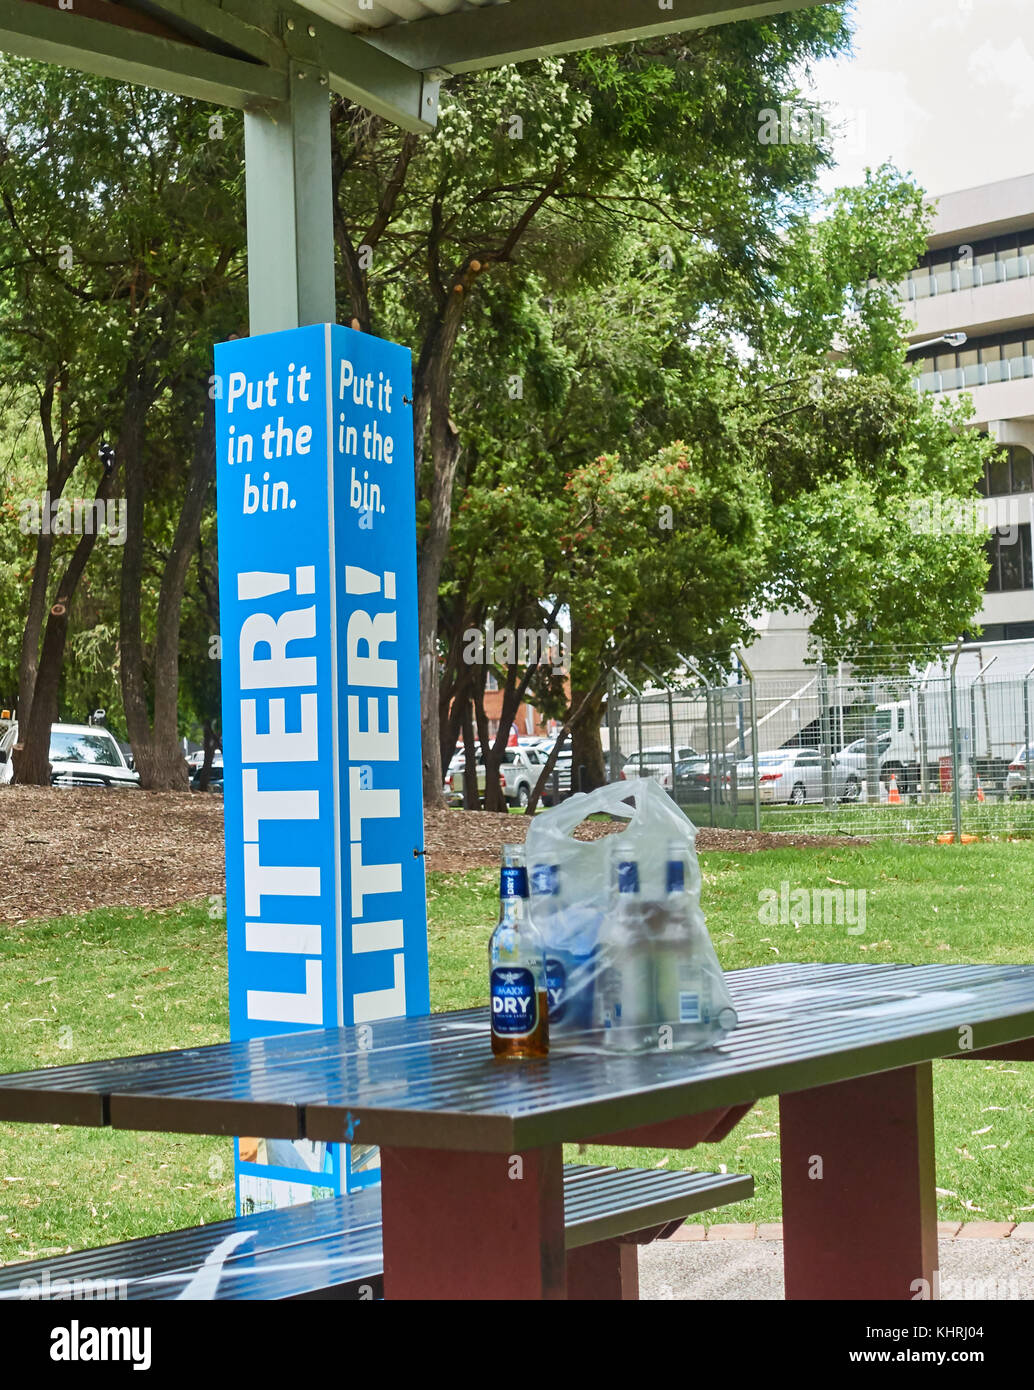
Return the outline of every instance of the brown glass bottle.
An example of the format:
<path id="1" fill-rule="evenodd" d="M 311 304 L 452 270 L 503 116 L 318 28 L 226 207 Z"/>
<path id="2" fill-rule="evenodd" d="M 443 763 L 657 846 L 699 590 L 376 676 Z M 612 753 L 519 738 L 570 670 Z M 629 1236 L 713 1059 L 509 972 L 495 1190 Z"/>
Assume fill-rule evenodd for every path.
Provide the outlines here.
<path id="1" fill-rule="evenodd" d="M 492 1052 L 496 1058 L 518 1060 L 545 1057 L 548 1053 L 548 1002 L 544 945 L 540 934 L 530 921 L 528 911 L 528 882 L 523 846 L 504 846 L 500 880 L 500 917 L 489 944 L 491 1038 Z"/>

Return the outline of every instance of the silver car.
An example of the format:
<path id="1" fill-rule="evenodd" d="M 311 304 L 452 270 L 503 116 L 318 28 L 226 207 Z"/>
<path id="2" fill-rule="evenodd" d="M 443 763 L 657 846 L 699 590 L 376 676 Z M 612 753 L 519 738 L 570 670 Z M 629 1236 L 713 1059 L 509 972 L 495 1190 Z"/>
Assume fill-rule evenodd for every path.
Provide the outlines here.
<path id="1" fill-rule="evenodd" d="M 811 748 L 797 749 L 791 748 L 758 754 L 759 799 L 763 802 L 797 805 L 823 800 L 823 783 L 821 757 L 818 750 Z M 741 790 L 753 785 L 754 769 L 753 760 L 747 759 L 737 764 L 737 781 Z"/>

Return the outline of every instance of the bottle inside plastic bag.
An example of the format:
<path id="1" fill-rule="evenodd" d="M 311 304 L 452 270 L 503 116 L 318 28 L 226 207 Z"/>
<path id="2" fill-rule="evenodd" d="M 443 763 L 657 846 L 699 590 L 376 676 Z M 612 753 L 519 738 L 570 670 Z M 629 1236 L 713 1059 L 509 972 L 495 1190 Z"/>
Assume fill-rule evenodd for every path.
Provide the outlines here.
<path id="1" fill-rule="evenodd" d="M 594 977 L 598 919 L 592 911 L 570 901 L 565 893 L 559 865 L 555 863 L 535 863 L 531 870 L 531 918 L 548 944 L 546 967 L 550 1025 L 553 1030 L 563 1029 L 569 1032 L 587 1033 L 593 1026 Z"/>
<path id="2" fill-rule="evenodd" d="M 736 1014 L 699 905 L 701 877 L 694 847 L 696 828 L 655 781 L 648 778 L 607 785 L 587 795 L 579 794 L 536 817 L 527 836 L 528 861 L 532 866 L 532 919 L 543 935 L 551 977 L 550 1033 L 552 1050 L 629 1051 L 682 1051 L 715 1045 L 736 1023 Z M 602 810 L 630 822 L 621 832 L 593 841 L 574 840 L 572 831 L 585 818 Z"/>
<path id="3" fill-rule="evenodd" d="M 735 1011 L 721 997 L 716 998 L 715 982 L 706 953 L 699 949 L 699 929 L 695 920 L 693 901 L 686 888 L 688 850 L 682 842 L 674 841 L 668 844 L 665 868 L 665 900 L 651 914 L 649 930 L 654 970 L 655 1022 L 658 1027 L 670 1031 L 662 1034 L 662 1046 L 667 1042 L 673 1050 L 683 1050 L 708 1045 L 716 1026 L 724 1032 L 736 1025 Z"/>
<path id="4" fill-rule="evenodd" d="M 649 1051 L 655 1039 L 652 1030 L 656 1008 L 653 974 L 652 946 L 647 934 L 646 911 L 640 894 L 639 865 L 621 845 L 612 848 L 611 879 L 614 892 L 611 910 L 604 916 L 599 935 L 599 969 L 596 988 L 596 1023 L 602 1030 L 602 1045 L 609 1050 L 631 1052 Z"/>

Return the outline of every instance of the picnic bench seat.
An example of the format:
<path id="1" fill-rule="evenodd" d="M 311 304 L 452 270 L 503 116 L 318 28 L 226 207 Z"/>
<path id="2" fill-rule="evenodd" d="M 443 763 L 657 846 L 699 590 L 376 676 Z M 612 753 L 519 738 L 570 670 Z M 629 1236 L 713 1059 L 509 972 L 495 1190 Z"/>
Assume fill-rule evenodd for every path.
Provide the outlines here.
<path id="1" fill-rule="evenodd" d="M 353 1194 L 30 1262 L 0 1267 L 0 1301 L 29 1298 L 160 1300 L 202 1300 L 379 1299 L 383 1291 L 380 1192 L 375 1186 Z M 569 1298 L 637 1298 L 637 1246 L 673 1232 L 688 1216 L 751 1197 L 754 1179 L 747 1175 L 615 1168 L 571 1164 L 563 1168 Z"/>

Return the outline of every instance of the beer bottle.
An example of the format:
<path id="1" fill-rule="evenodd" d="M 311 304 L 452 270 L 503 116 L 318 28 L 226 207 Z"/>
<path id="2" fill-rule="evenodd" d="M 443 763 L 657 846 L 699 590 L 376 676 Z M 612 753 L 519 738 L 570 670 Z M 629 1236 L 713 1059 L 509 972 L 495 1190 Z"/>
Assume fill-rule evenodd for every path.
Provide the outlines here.
<path id="1" fill-rule="evenodd" d="M 535 863 L 530 870 L 530 902 L 531 920 L 542 936 L 546 958 L 547 990 L 551 1036 L 555 1047 L 560 1036 L 590 1030 L 592 1026 L 593 977 L 595 972 L 595 939 L 599 928 L 581 904 L 571 901 L 563 891 L 559 865 L 552 863 Z"/>
<path id="2" fill-rule="evenodd" d="M 548 1013 L 545 954 L 542 936 L 531 923 L 528 908 L 528 878 L 523 845 L 504 845 L 500 878 L 500 917 L 489 943 L 491 1038 L 493 1055 L 507 1059 L 541 1058 L 548 1054 Z"/>
<path id="3" fill-rule="evenodd" d="M 601 930 L 600 947 L 602 971 L 597 993 L 597 1004 L 604 1048 L 636 1053 L 648 1049 L 652 1040 L 650 1027 L 655 1011 L 652 962 L 640 892 L 639 863 L 627 857 L 627 852 L 617 846 L 611 855 L 612 905 Z"/>
<path id="4" fill-rule="evenodd" d="M 661 912 L 660 928 L 653 938 L 657 1022 L 663 1026 L 665 1038 L 661 1044 L 678 1050 L 707 1045 L 719 1031 L 736 1026 L 736 1014 L 731 1008 L 716 1007 L 712 979 L 707 969 L 701 948 L 703 928 L 695 925 L 692 900 L 686 886 L 688 852 L 681 842 L 672 842 L 667 846 L 666 867 L 666 899 Z"/>
<path id="5" fill-rule="evenodd" d="M 669 843 L 665 865 L 666 899 L 661 915 L 660 929 L 653 942 L 658 1023 L 667 1025 L 675 1048 L 695 1045 L 707 1037 L 710 1023 L 710 1004 L 708 982 L 694 960 L 692 919 L 685 887 L 685 861 L 681 846 Z"/>

